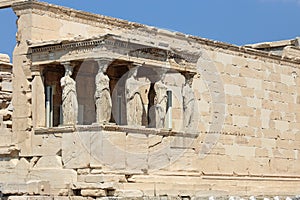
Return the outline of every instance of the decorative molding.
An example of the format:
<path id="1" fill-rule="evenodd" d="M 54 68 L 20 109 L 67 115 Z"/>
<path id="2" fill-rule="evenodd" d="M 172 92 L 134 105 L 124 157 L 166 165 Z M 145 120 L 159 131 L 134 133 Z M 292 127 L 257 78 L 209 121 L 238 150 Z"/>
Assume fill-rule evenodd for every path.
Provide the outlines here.
<path id="1" fill-rule="evenodd" d="M 90 25 L 103 27 L 104 25 L 105 24 L 114 26 L 119 27 L 124 27 L 132 29 L 137 28 L 144 28 L 147 26 L 141 24 L 129 22 L 125 20 L 118 19 L 97 14 L 94 14 L 82 11 L 78 11 L 70 8 L 59 6 L 42 2 L 32 1 L 25 1 L 27 2 L 22 2 L 16 3 L 12 5 L 13 10 L 18 13 L 19 12 L 23 13 L 26 10 L 31 9 L 32 13 L 44 15 L 46 13 L 50 16 L 56 18 L 79 22 L 82 23 L 90 24 Z"/>
<path id="2" fill-rule="evenodd" d="M 223 42 L 215 41 L 198 37 L 197 36 L 187 35 L 181 33 L 164 30 L 140 24 L 101 15 L 93 14 L 68 8 L 53 5 L 34 1 L 27 1 L 13 4 L 13 8 L 15 12 L 21 14 L 31 9 L 32 10 L 28 12 L 32 12 L 41 15 L 46 13 L 52 17 L 83 23 L 95 26 L 107 28 L 107 25 L 117 29 L 131 30 L 134 29 L 138 30 L 140 33 L 144 32 L 148 34 L 155 35 L 155 37 L 164 36 L 201 45 L 203 45 L 203 48 L 211 48 L 226 51 L 236 52 L 237 55 L 243 54 L 247 54 L 254 57 L 259 57 L 265 59 L 270 59 L 279 62 L 283 62 L 295 64 L 300 65 L 300 59 L 291 59 L 259 50 L 254 49 L 247 47 L 242 47 L 229 44 Z M 61 48 L 74 45 L 75 44 L 67 44 L 67 46 L 62 45 Z M 48 51 L 51 51 L 53 47 L 49 47 Z M 74 43 L 78 45 L 83 45 L 78 43 Z"/>
<path id="3" fill-rule="evenodd" d="M 75 42 L 71 42 L 63 44 L 58 43 L 58 44 L 49 45 L 45 46 L 37 47 L 31 47 L 30 49 L 30 53 L 50 52 L 61 50 L 73 49 L 77 49 L 81 47 L 90 47 L 92 48 L 101 45 L 103 45 L 103 40 L 105 39 L 100 39 L 96 40 L 91 40 Z"/>
<path id="4" fill-rule="evenodd" d="M 15 3 L 26 1 L 27 0 L 1 0 L 0 3 L 0 9 L 5 8 L 13 7 L 11 6 Z"/>
<path id="5" fill-rule="evenodd" d="M 152 46 L 148 46 L 141 44 L 131 42 L 125 38 L 115 37 L 109 34 L 96 39 L 90 39 L 82 41 L 74 42 L 70 42 L 66 41 L 55 44 L 45 44 L 45 46 L 39 46 L 35 45 L 30 48 L 29 53 L 36 54 L 45 54 L 54 53 L 57 51 L 67 51 L 68 54 L 75 54 L 79 52 L 90 52 L 100 49 L 105 48 L 109 52 L 116 52 L 123 56 L 127 56 L 147 59 L 160 61 L 165 63 L 169 59 L 173 60 L 178 64 L 184 65 L 187 63 L 196 63 L 200 56 L 196 54 L 189 54 L 185 53 L 181 55 L 176 53 L 175 51 L 169 50 L 164 49 Z"/>

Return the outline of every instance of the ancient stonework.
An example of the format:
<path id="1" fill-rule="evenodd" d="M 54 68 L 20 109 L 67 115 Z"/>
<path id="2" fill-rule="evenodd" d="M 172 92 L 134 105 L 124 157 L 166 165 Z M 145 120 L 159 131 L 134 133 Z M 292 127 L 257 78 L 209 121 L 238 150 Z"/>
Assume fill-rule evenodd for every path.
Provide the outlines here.
<path id="1" fill-rule="evenodd" d="M 142 120 L 143 116 L 144 108 L 141 95 L 140 92 L 141 83 L 137 79 L 137 75 L 138 67 L 136 67 L 129 72 L 125 87 L 127 107 L 126 106 L 127 112 L 127 124 L 130 126 L 142 126 Z"/>
<path id="2" fill-rule="evenodd" d="M 76 87 L 76 82 L 71 78 L 73 71 L 73 66 L 71 66 L 69 62 L 64 64 L 65 70 L 65 75 L 60 81 L 62 89 L 62 105 L 63 121 L 63 125 L 75 125 L 77 124 L 78 110 L 78 105 Z"/>
<path id="3" fill-rule="evenodd" d="M 184 117 L 183 115 L 184 122 L 183 126 L 185 129 L 190 128 L 194 128 L 193 124 L 195 123 L 195 103 L 196 101 L 193 88 L 192 89 L 193 80 L 193 76 L 187 75 L 186 80 L 186 82 L 182 89 L 183 101 L 183 109 Z"/>
<path id="4" fill-rule="evenodd" d="M 163 82 L 165 75 L 163 71 L 162 73 L 160 76 L 160 77 L 159 81 L 154 84 L 155 98 L 154 97 L 155 115 L 155 127 L 158 128 L 165 128 L 165 123 L 167 107 L 167 87 Z"/>
<path id="5" fill-rule="evenodd" d="M 0 120 L 2 120 L 2 125 L 4 125 L 11 128 L 12 124 L 12 115 L 13 107 L 11 102 L 12 96 L 12 65 L 10 64 L 10 60 L 9 56 L 4 54 L 0 54 L 0 87 L 1 85 L 0 94 Z"/>
<path id="6" fill-rule="evenodd" d="M 300 129 L 300 55 L 299 38 L 288 40 L 237 46 L 147 26 L 109 17 L 87 13 L 36 1 L 1 1 L 0 7 L 11 7 L 18 17 L 17 45 L 11 61 L 7 55 L 0 54 L 0 198 L 13 200 L 72 199 L 84 200 L 95 199 L 151 199 L 156 200 L 179 199 L 246 199 L 265 198 L 284 199 L 299 198 L 300 179 L 299 175 Z"/>
<path id="7" fill-rule="evenodd" d="M 109 123 L 111 116 L 112 104 L 110 92 L 109 81 L 109 77 L 105 74 L 109 63 L 111 61 L 107 60 L 98 60 L 98 64 L 99 70 L 98 68 L 98 73 L 96 76 L 96 82 L 95 80 L 96 88 L 95 94 L 96 114 L 96 119 L 97 123 L 103 124 L 104 123 Z"/>

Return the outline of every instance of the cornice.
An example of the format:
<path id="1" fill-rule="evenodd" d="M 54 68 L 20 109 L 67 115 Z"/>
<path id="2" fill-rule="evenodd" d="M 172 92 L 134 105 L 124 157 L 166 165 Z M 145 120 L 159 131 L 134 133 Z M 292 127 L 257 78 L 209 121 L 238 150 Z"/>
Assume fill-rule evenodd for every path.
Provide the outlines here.
<path id="1" fill-rule="evenodd" d="M 30 1 L 26 1 L 25 2 L 13 3 L 12 7 L 15 12 L 31 9 L 32 12 L 35 13 L 39 14 L 40 11 L 44 12 L 43 15 L 46 11 L 47 12 L 53 17 L 64 19 L 72 21 L 78 21 L 82 23 L 86 23 L 88 24 L 101 26 L 104 24 L 119 27 L 125 27 L 129 29 L 143 28 L 147 26 L 145 25 L 144 25 L 127 21 L 98 14 L 94 14 L 83 11 L 80 11 L 65 7 L 55 5 L 46 3 L 44 2 Z"/>
<path id="2" fill-rule="evenodd" d="M 30 49 L 29 53 L 33 53 L 47 52 L 61 50 L 67 50 L 80 48 L 89 47 L 95 47 L 103 44 L 104 39 L 101 38 L 101 39 L 88 40 L 75 42 L 70 42 L 53 44 L 40 46 L 36 46 L 30 47 Z"/>
<path id="3" fill-rule="evenodd" d="M 300 64 L 300 59 L 289 59 L 289 58 L 274 54 L 273 54 L 270 52 L 268 52 L 247 47 L 245 46 L 238 46 L 222 42 L 211 40 L 194 36 L 189 35 L 186 37 L 192 41 L 197 42 L 197 43 L 202 45 L 219 49 L 227 50 L 232 51 L 238 53 L 247 54 L 251 56 L 259 57 L 269 59 L 278 61 L 282 61 L 291 63 L 296 64 Z"/>
<path id="4" fill-rule="evenodd" d="M 115 36 L 108 34 L 109 35 L 104 35 L 98 38 L 90 39 L 79 41 L 55 41 L 46 43 L 36 44 L 32 44 L 29 49 L 28 53 L 37 58 L 37 60 L 42 61 L 49 59 L 48 55 L 52 54 L 52 60 L 57 56 L 54 55 L 73 55 L 76 57 L 79 53 L 81 56 L 85 54 L 87 59 L 94 59 L 94 52 L 100 52 L 104 50 L 112 56 L 116 55 L 119 57 L 129 58 L 133 59 L 135 58 L 143 60 L 143 59 L 155 61 L 162 62 L 172 61 L 180 66 L 188 69 L 190 65 L 196 64 L 201 54 L 189 54 L 186 52 L 177 52 L 173 50 L 157 47 L 159 46 L 151 46 L 143 44 L 132 42 L 125 38 Z"/>
<path id="5" fill-rule="evenodd" d="M 104 27 L 109 28 L 109 26 L 120 29 L 131 30 L 133 29 L 151 34 L 157 36 L 163 36 L 198 44 L 203 45 L 217 49 L 221 49 L 230 51 L 238 53 L 247 54 L 251 56 L 264 58 L 265 59 L 269 59 L 280 62 L 284 61 L 285 62 L 296 64 L 300 64 L 300 59 L 291 59 L 277 55 L 271 54 L 271 53 L 246 47 L 242 47 L 222 42 L 211 40 L 190 35 L 186 35 L 178 32 L 173 32 L 166 30 L 160 29 L 153 27 L 115 18 L 105 16 L 97 14 L 93 14 L 64 7 L 54 5 L 42 2 L 32 1 L 22 2 L 13 4 L 13 8 L 16 13 L 31 9 L 31 12 L 41 14 L 45 14 L 46 11 L 52 17 L 88 24 L 95 26 Z"/>

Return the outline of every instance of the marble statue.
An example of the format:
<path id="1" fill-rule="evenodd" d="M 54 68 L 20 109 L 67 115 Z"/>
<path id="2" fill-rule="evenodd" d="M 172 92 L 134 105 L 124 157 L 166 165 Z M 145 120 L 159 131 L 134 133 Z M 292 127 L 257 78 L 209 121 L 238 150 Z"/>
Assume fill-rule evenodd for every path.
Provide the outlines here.
<path id="1" fill-rule="evenodd" d="M 165 75 L 165 73 L 162 73 L 160 77 L 160 80 L 154 84 L 155 98 L 154 97 L 155 115 L 155 127 L 158 128 L 164 128 L 165 126 L 165 120 L 167 109 L 167 98 L 168 100 L 167 93 L 167 87 L 163 82 Z"/>
<path id="2" fill-rule="evenodd" d="M 182 90 L 183 100 L 183 116 L 184 120 L 183 125 L 185 129 L 187 128 L 191 128 L 194 118 L 195 98 L 193 88 L 192 90 L 193 77 L 187 77 L 186 80 L 185 85 L 184 85 Z"/>
<path id="3" fill-rule="evenodd" d="M 135 68 L 129 71 L 128 78 L 126 81 L 125 88 L 126 97 L 127 111 L 127 124 L 131 126 L 142 126 L 144 108 L 141 95 L 139 89 L 141 85 L 140 81 L 138 81 L 137 76 L 138 67 Z"/>
<path id="4" fill-rule="evenodd" d="M 76 88 L 76 84 L 75 80 L 72 79 L 71 76 L 73 72 L 73 67 L 69 64 L 65 64 L 65 75 L 62 79 L 61 77 L 62 96 L 62 105 L 63 121 L 63 125 L 75 125 L 77 124 L 78 110 L 78 105 Z"/>
<path id="5" fill-rule="evenodd" d="M 102 64 L 98 62 L 99 68 L 98 75 L 97 73 L 95 81 L 96 87 L 96 91 L 94 96 L 95 100 L 96 108 L 96 119 L 97 123 L 103 124 L 108 123 L 111 117 L 112 105 L 111 94 L 110 96 L 109 77 L 105 74 L 108 65 L 106 64 Z"/>

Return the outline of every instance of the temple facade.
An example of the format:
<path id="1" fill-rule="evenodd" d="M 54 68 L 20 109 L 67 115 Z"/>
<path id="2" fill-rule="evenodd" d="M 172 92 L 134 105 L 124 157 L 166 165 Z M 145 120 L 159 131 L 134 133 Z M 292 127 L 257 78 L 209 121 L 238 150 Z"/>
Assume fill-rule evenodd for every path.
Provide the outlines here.
<path id="1" fill-rule="evenodd" d="M 8 56 L 0 54 L 0 196 L 10 200 L 37 199 L 205 199 L 209 197 L 274 197 L 283 198 L 300 195 L 300 78 L 300 51 L 298 38 L 289 40 L 240 46 L 233 45 L 157 28 L 35 1 L 3 1 L 0 7 L 11 7 L 17 16 L 17 42 L 13 54 L 12 65 Z"/>

